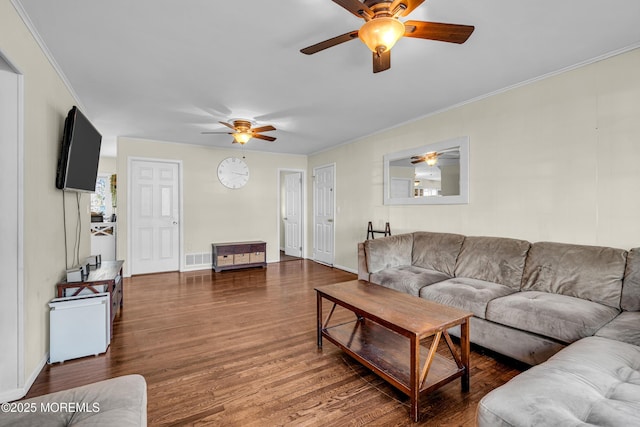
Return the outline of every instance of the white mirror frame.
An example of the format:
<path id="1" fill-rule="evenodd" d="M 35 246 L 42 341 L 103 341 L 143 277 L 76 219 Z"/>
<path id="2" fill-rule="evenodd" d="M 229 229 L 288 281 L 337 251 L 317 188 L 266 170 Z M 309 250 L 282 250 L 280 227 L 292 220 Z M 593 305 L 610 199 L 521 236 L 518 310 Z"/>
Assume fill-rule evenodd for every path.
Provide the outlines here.
<path id="1" fill-rule="evenodd" d="M 463 136 L 440 142 L 388 154 L 383 156 L 384 164 L 384 205 L 430 205 L 453 204 L 469 204 L 469 136 Z M 458 195 L 431 197 L 408 197 L 390 198 L 390 163 L 396 160 L 404 159 L 414 156 L 423 155 L 428 152 L 437 151 L 442 151 L 459 147 L 460 153 L 460 194 Z"/>

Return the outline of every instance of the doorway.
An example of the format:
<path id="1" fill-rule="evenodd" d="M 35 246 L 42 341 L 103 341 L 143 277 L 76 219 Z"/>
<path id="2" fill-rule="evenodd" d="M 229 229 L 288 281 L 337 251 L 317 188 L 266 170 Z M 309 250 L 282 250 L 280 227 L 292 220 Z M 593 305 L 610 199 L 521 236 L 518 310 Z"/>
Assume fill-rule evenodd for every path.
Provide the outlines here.
<path id="1" fill-rule="evenodd" d="M 313 182 L 314 196 L 314 228 L 314 244 L 313 259 L 318 262 L 332 266 L 334 262 L 335 204 L 335 164 L 328 165 L 314 168 Z"/>
<path id="2" fill-rule="evenodd" d="M 300 170 L 279 170 L 279 220 L 278 224 L 280 244 L 280 262 L 284 261 L 297 260 L 302 258 L 304 253 L 303 246 L 304 198 L 304 171 Z"/>
<path id="3" fill-rule="evenodd" d="M 172 271 L 178 271 L 180 267 L 181 252 L 180 237 L 182 233 L 181 220 L 182 193 L 181 180 L 181 162 L 169 160 L 135 159 L 129 159 L 129 170 L 130 184 L 128 193 L 129 219 L 129 246 L 131 274 L 143 274 Z"/>
<path id="4" fill-rule="evenodd" d="M 23 104 L 23 77 L 0 52 L 0 148 L 3 154 L 0 158 L 0 192 L 3 198 L 3 207 L 0 211 L 0 251 L 0 267 L 2 271 L 2 286 L 0 286 L 0 310 L 2 321 L 0 321 L 0 340 L 3 344 L 3 349 L 0 353 L 0 401 L 5 402 L 23 397 L 25 393 L 24 362 L 24 342 L 23 251 Z"/>

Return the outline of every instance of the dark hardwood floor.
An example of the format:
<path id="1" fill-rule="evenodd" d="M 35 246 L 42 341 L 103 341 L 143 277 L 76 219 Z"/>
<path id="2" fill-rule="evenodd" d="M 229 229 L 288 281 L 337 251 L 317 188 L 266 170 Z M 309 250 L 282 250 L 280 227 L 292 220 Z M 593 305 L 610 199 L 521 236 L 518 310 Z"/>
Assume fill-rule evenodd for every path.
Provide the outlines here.
<path id="1" fill-rule="evenodd" d="M 329 343 L 319 352 L 316 347 L 315 286 L 355 279 L 355 275 L 305 260 L 269 264 L 266 269 L 250 269 L 215 273 L 211 271 L 159 274 L 133 277 L 124 281 L 125 305 L 115 322 L 113 340 L 106 354 L 45 366 L 26 397 L 32 397 L 126 374 L 139 373 L 145 377 L 148 385 L 148 420 L 150 426 L 212 425 L 221 426 L 318 426 L 335 425 L 412 426 L 408 413 L 408 399 Z M 524 368 L 516 363 L 472 348 L 471 363 L 471 392 L 462 393 L 459 380 L 449 384 L 423 399 L 421 407 L 421 425 L 474 426 L 477 403 L 487 392 L 509 380 Z M 351 315 L 345 312 L 337 316 Z"/>

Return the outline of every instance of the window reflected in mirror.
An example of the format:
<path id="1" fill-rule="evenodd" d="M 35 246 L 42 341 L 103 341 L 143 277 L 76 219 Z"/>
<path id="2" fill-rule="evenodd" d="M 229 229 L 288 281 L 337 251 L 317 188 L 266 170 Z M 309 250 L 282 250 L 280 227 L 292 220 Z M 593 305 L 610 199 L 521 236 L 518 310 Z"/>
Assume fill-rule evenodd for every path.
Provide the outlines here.
<path id="1" fill-rule="evenodd" d="M 464 137 L 390 154 L 385 156 L 385 204 L 449 204 L 468 203 L 468 138 Z"/>

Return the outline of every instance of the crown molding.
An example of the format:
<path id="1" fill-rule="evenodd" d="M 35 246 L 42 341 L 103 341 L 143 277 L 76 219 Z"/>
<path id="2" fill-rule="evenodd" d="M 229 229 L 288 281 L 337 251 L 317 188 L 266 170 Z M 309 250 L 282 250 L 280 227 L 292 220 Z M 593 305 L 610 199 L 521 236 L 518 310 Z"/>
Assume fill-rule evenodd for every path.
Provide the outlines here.
<path id="1" fill-rule="evenodd" d="M 20 1 L 21 0 L 10 0 L 16 11 L 31 34 L 50 64 L 74 99 L 77 106 L 84 111 L 85 109 L 79 97 L 59 65 L 51 53 L 43 39 L 39 34 Z"/>

